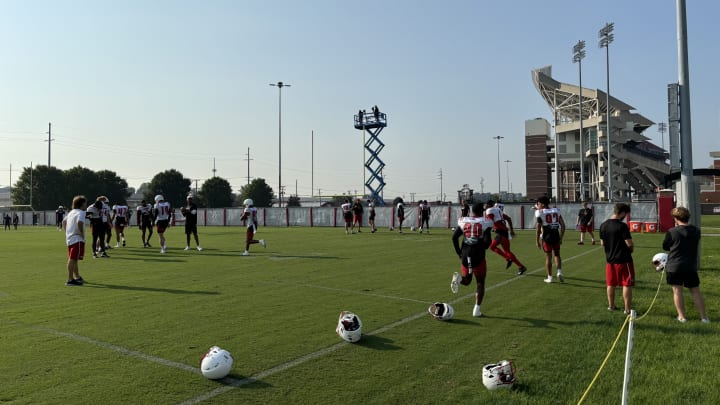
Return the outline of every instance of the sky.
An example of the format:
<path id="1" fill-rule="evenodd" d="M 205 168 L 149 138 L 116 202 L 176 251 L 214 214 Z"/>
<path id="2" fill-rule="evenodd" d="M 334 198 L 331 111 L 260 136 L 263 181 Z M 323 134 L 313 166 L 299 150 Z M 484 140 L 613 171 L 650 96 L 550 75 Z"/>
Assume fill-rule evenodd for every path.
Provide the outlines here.
<path id="1" fill-rule="evenodd" d="M 533 85 L 531 70 L 551 64 L 555 80 L 577 84 L 578 65 L 572 63 L 572 46 L 580 39 L 588 44 L 582 66 L 583 87 L 606 89 L 606 51 L 597 46 L 598 31 L 607 22 L 615 22 L 615 39 L 610 48 L 610 94 L 636 108 L 637 112 L 655 122 L 667 122 L 667 84 L 679 81 L 675 0 L 610 0 L 595 2 L 571 0 L 451 1 L 404 0 L 351 2 L 338 0 L 78 1 L 0 0 L 0 187 L 16 182 L 23 168 L 48 162 L 48 123 L 52 123 L 51 165 L 65 170 L 79 165 L 94 170 L 112 170 L 136 188 L 160 172 L 174 168 L 199 187 L 214 174 L 228 180 L 236 193 L 250 179 L 263 178 L 277 192 L 280 151 L 278 145 L 279 89 L 268 85 L 280 81 L 292 85 L 282 89 L 282 182 L 289 194 L 328 196 L 363 192 L 363 133 L 353 128 L 353 115 L 376 104 L 387 116 L 388 125 L 379 136 L 386 145 L 379 157 L 385 162 L 385 198 L 400 196 L 408 200 L 447 198 L 454 201 L 463 183 L 480 192 L 508 191 L 525 193 L 524 122 L 539 117 L 551 120 L 551 111 Z M 695 168 L 711 166 L 710 151 L 720 151 L 720 80 L 717 74 L 720 2 L 690 0 L 687 4 L 693 156 Z M 660 147 L 667 142 L 653 125 L 644 134 Z M 494 136 L 504 136 L 500 143 L 500 182 L 498 186 L 498 144 Z"/>

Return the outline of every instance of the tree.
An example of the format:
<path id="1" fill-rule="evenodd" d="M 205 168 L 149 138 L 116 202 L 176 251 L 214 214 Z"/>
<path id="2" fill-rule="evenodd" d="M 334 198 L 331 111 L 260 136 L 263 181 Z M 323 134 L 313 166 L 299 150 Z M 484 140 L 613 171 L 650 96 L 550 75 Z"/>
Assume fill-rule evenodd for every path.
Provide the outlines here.
<path id="1" fill-rule="evenodd" d="M 162 194 L 165 200 L 169 202 L 174 207 L 185 206 L 186 198 L 190 191 L 191 180 L 186 178 L 178 171 L 174 169 L 171 169 L 166 171 L 156 174 L 151 181 L 144 195 L 145 201 L 154 201 L 155 195 Z"/>
<path id="2" fill-rule="evenodd" d="M 286 205 L 288 207 L 301 207 L 300 200 L 301 199 L 297 196 L 289 196 L 287 200 Z"/>
<path id="3" fill-rule="evenodd" d="M 36 210 L 46 210 L 55 209 L 60 205 L 69 205 L 73 196 L 66 190 L 65 173 L 56 167 L 49 167 L 45 165 L 40 165 L 33 168 L 29 167 L 25 168 L 12 190 L 12 199 L 15 205 L 30 205 Z"/>
<path id="4" fill-rule="evenodd" d="M 219 177 L 214 177 L 205 181 L 200 189 L 198 198 L 202 206 L 211 208 L 228 207 L 232 206 L 233 200 L 233 196 L 232 189 L 229 182 L 223 178 Z"/>
<path id="5" fill-rule="evenodd" d="M 128 197 L 132 194 L 128 188 L 128 185 L 126 180 L 119 177 L 115 172 L 107 170 L 101 170 L 96 173 L 99 182 L 105 191 L 105 196 L 107 196 L 111 203 L 119 202 L 120 203 L 125 203 Z"/>
<path id="6" fill-rule="evenodd" d="M 271 207 L 274 194 L 273 190 L 266 182 L 264 178 L 256 178 L 247 185 L 242 187 L 239 194 L 238 199 L 241 203 L 245 199 L 249 198 L 253 200 L 255 207 Z"/>

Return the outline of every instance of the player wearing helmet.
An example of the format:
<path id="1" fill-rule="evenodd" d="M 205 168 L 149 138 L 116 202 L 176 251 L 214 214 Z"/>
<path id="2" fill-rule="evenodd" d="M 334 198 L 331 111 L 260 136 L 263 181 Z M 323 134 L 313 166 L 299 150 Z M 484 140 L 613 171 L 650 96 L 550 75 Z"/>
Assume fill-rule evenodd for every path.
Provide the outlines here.
<path id="1" fill-rule="evenodd" d="M 245 250 L 242 255 L 247 257 L 250 253 L 249 252 L 250 245 L 259 243 L 266 248 L 266 243 L 264 239 L 257 240 L 253 238 L 257 230 L 257 209 L 254 207 L 252 199 L 245 199 L 244 204 L 245 208 L 241 217 L 241 220 L 247 225 Z"/>
<path id="2" fill-rule="evenodd" d="M 565 222 L 558 208 L 549 208 L 549 199 L 547 196 L 539 197 L 536 203 L 536 246 L 544 251 L 545 255 L 545 259 L 546 277 L 543 282 L 549 283 L 553 283 L 552 268 L 552 256 L 554 255 L 557 272 L 557 277 L 560 282 L 564 282 L 564 276 L 562 270 L 562 260 L 560 254 L 560 248 L 565 231 Z"/>
<path id="3" fill-rule="evenodd" d="M 475 303 L 472 316 L 479 317 L 483 316 L 480 307 L 484 297 L 486 273 L 487 269 L 485 257 L 485 250 L 490 246 L 492 222 L 483 217 L 483 207 L 481 203 L 475 203 L 472 208 L 472 216 L 460 218 L 452 237 L 453 246 L 461 262 L 461 273 L 455 272 L 451 282 L 451 288 L 454 294 L 458 292 L 459 284 L 469 285 L 474 274 L 476 281 Z M 463 237 L 462 247 L 459 242 L 461 236 Z"/>
<path id="4" fill-rule="evenodd" d="M 486 205 L 485 217 L 493 223 L 493 232 L 495 232 L 495 236 L 492 241 L 489 249 L 494 252 L 506 260 L 506 270 L 514 263 L 518 266 L 518 275 L 522 275 L 527 269 L 517 258 L 510 249 L 510 237 L 515 235 L 511 217 L 505 214 L 499 206 L 497 206 L 493 200 L 489 200 Z"/>
<path id="5" fill-rule="evenodd" d="M 142 235 L 143 247 L 151 247 L 149 242 L 152 236 L 153 232 L 154 219 L 153 218 L 153 209 L 152 205 L 147 203 L 146 200 L 142 200 L 140 205 L 138 205 L 136 209 L 137 215 L 138 226 L 141 231 Z M 146 230 L 149 231 L 147 238 L 146 237 Z"/>
<path id="6" fill-rule="evenodd" d="M 170 218 L 172 210 L 170 203 L 164 200 L 163 195 L 156 195 L 155 198 L 154 215 L 156 219 L 156 225 L 162 254 L 166 253 L 166 239 L 164 234 L 170 222 Z"/>

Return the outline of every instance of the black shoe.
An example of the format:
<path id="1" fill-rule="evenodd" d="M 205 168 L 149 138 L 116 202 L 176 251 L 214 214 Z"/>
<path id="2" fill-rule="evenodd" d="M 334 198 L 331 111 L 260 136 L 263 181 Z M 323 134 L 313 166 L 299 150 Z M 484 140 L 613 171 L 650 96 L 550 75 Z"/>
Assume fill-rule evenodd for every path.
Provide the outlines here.
<path id="1" fill-rule="evenodd" d="M 521 275 L 525 273 L 527 269 L 525 266 L 523 266 L 518 269 L 517 275 Z"/>
<path id="2" fill-rule="evenodd" d="M 149 242 L 146 244 L 146 247 L 151 248 L 152 247 Z"/>
<path id="3" fill-rule="evenodd" d="M 78 281 L 78 280 L 72 279 L 74 280 L 70 280 L 66 281 L 65 285 L 68 286 L 81 286 L 82 284 L 83 283 Z"/>
<path id="4" fill-rule="evenodd" d="M 506 259 L 506 269 L 508 269 L 512 266 L 513 262 L 513 261 L 508 259 L 507 261 Z"/>
<path id="5" fill-rule="evenodd" d="M 126 242 L 124 239 L 122 242 L 122 246 L 125 247 L 126 247 Z"/>
<path id="6" fill-rule="evenodd" d="M 101 255 L 101 257 L 105 258 L 109 258 L 110 256 L 105 252 L 104 251 Z"/>
<path id="7" fill-rule="evenodd" d="M 74 281 L 79 282 L 81 285 L 84 284 L 84 279 L 81 277 L 77 277 L 79 278 L 74 279 Z"/>

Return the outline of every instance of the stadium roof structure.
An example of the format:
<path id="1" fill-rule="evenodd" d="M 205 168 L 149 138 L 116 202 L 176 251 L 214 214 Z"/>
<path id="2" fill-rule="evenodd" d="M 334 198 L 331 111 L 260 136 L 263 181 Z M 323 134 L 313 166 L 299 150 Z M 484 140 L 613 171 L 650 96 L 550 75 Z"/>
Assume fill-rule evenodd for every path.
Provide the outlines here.
<path id="1" fill-rule="evenodd" d="M 670 173 L 670 166 L 667 161 L 669 154 L 663 149 L 651 143 L 642 133 L 655 123 L 635 111 L 634 107 L 614 97 L 609 97 L 610 110 L 609 132 L 606 119 L 607 93 L 597 89 L 582 88 L 582 105 L 580 98 L 580 86 L 560 82 L 552 78 L 550 66 L 532 70 L 532 79 L 535 86 L 552 111 L 554 116 L 555 140 L 548 140 L 548 161 L 554 171 L 556 155 L 558 162 L 557 184 L 559 184 L 557 197 L 564 201 L 578 201 L 582 200 L 603 201 L 628 200 L 633 197 L 654 193 L 658 187 L 662 188 L 664 176 Z M 582 106 L 583 145 L 580 151 L 580 105 Z M 580 178 L 580 166 L 581 158 L 584 165 L 584 179 Z M 584 196 L 580 195 L 580 181 L 586 185 Z M 608 133 L 612 143 L 608 160 Z M 612 164 L 612 182 L 609 182 L 608 170 Z M 609 183 L 612 183 L 612 195 L 609 194 Z"/>

